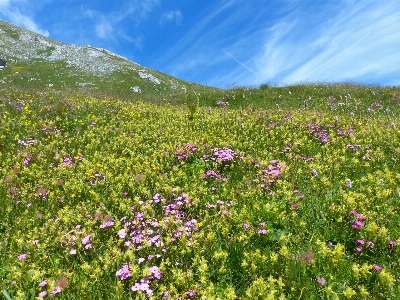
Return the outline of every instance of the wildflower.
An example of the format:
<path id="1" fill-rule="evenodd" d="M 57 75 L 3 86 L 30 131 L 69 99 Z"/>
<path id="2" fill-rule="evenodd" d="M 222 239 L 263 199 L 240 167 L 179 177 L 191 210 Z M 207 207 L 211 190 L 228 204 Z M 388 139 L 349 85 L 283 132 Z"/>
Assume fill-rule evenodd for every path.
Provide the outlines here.
<path id="1" fill-rule="evenodd" d="M 244 222 L 243 226 L 246 230 L 247 229 L 251 226 L 249 224 L 245 223 Z"/>
<path id="2" fill-rule="evenodd" d="M 118 231 L 119 238 L 124 239 L 126 237 L 126 233 L 124 229 L 122 229 Z"/>
<path id="3" fill-rule="evenodd" d="M 377 265 L 376 265 L 373 266 L 374 270 L 379 271 L 383 269 L 379 266 Z"/>
<path id="4" fill-rule="evenodd" d="M 160 279 L 162 277 L 162 273 L 160 272 L 158 267 L 156 266 L 151 266 L 153 267 L 149 267 L 149 271 L 152 273 L 155 278 Z"/>
<path id="5" fill-rule="evenodd" d="M 87 250 L 92 248 L 92 244 L 88 243 L 90 244 L 86 244 L 85 247 L 86 251 Z"/>
<path id="6" fill-rule="evenodd" d="M 18 256 L 18 260 L 22 261 L 23 260 L 27 258 L 27 254 L 23 253 L 25 254 L 21 254 Z"/>
<path id="7" fill-rule="evenodd" d="M 76 249 L 72 249 L 69 253 L 72 255 L 76 255 L 77 251 Z"/>
<path id="8" fill-rule="evenodd" d="M 258 229 L 258 233 L 262 235 L 265 235 L 267 232 L 267 230 L 263 229 L 259 230 Z"/>
<path id="9" fill-rule="evenodd" d="M 56 286 L 56 288 L 49 294 L 54 295 L 55 295 L 61 292 L 62 291 L 61 288 L 62 287 Z"/>
<path id="10" fill-rule="evenodd" d="M 43 291 L 39 293 L 38 296 L 40 298 L 44 298 L 47 294 L 47 292 L 45 291 Z"/>
<path id="11" fill-rule="evenodd" d="M 361 222 L 356 220 L 353 224 L 352 227 L 356 229 L 357 228 L 363 227 L 364 225 L 365 224 Z"/>
<path id="12" fill-rule="evenodd" d="M 364 240 L 356 240 L 356 243 L 363 245 L 365 244 Z"/>
<path id="13" fill-rule="evenodd" d="M 81 240 L 83 241 L 81 241 L 83 245 L 84 245 L 88 244 L 89 240 L 92 235 L 90 234 L 86 236 Z"/>
<path id="14" fill-rule="evenodd" d="M 145 260 L 145 258 L 139 258 L 138 260 L 138 264 L 140 264 L 144 262 Z"/>
<path id="15" fill-rule="evenodd" d="M 62 277 L 58 279 L 57 282 L 57 286 L 61 288 L 65 288 L 68 284 L 68 279 L 66 277 Z"/>
<path id="16" fill-rule="evenodd" d="M 44 280 L 40 282 L 39 285 L 41 287 L 43 287 L 47 285 L 49 283 L 45 280 Z"/>
<path id="17" fill-rule="evenodd" d="M 188 296 L 191 297 L 195 296 L 195 294 L 193 290 L 189 290 L 187 293 Z"/>
<path id="18" fill-rule="evenodd" d="M 313 252 L 308 251 L 306 252 L 305 252 L 301 255 L 300 260 L 301 262 L 305 263 L 309 263 L 314 260 L 314 258 L 315 256 Z"/>
<path id="19" fill-rule="evenodd" d="M 38 244 L 39 242 L 39 240 L 37 239 L 33 241 L 33 244 Z"/>
<path id="20" fill-rule="evenodd" d="M 396 245 L 397 243 L 397 242 L 390 240 L 389 243 L 390 246 Z"/>
<path id="21" fill-rule="evenodd" d="M 128 264 L 124 264 L 122 268 L 116 272 L 116 276 L 119 276 L 120 278 L 120 280 L 124 280 L 130 277 L 131 277 L 129 266 Z"/>
<path id="22" fill-rule="evenodd" d="M 361 252 L 363 248 L 362 247 L 358 247 L 355 249 L 359 252 Z"/>
<path id="23" fill-rule="evenodd" d="M 352 187 L 352 183 L 350 179 L 347 179 L 346 182 L 346 188 L 347 186 L 350 190 Z"/>
<path id="24" fill-rule="evenodd" d="M 326 281 L 325 280 L 323 277 L 318 277 L 317 279 L 317 283 L 321 285 L 321 286 L 325 284 Z"/>

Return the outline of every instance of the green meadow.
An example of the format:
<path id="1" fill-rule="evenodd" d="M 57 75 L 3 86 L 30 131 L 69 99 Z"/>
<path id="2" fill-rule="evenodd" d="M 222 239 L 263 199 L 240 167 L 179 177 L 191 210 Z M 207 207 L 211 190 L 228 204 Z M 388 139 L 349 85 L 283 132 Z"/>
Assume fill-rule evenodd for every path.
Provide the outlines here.
<path id="1" fill-rule="evenodd" d="M 0 87 L 0 298 L 7 299 L 367 299 L 400 299 L 400 210 L 400 88 L 341 84 L 312 84 L 283 87 L 237 88 L 219 90 L 193 85 L 184 90 L 155 91 L 142 94 L 95 82 L 97 89 L 75 91 L 49 86 L 52 78 L 40 81 L 48 86 L 36 87 L 38 80 L 29 81 L 31 88 L 18 86 L 14 68 L 7 79 L 15 81 Z"/>

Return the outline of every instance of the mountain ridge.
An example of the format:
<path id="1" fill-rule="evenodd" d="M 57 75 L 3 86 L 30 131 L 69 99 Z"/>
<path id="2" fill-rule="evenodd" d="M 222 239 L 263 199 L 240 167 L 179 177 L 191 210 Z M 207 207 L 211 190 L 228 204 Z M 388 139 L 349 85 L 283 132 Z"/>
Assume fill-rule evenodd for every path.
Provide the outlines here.
<path id="1" fill-rule="evenodd" d="M 97 48 L 89 45 L 81 46 L 64 43 L 28 30 L 0 19 L 0 57 L 7 61 L 8 69 L 0 72 L 0 83 L 24 87 L 29 86 L 39 88 L 48 87 L 93 92 L 115 93 L 119 95 L 146 94 L 152 96 L 159 95 L 165 92 L 178 93 L 199 89 L 210 88 L 187 82 L 145 67 L 122 56 L 102 48 Z"/>

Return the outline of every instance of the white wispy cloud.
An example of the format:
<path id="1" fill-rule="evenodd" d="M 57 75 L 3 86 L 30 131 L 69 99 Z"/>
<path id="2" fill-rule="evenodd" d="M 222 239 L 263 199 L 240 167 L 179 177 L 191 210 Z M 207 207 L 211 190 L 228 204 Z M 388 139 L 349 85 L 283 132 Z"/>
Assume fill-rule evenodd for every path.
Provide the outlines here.
<path id="1" fill-rule="evenodd" d="M 9 0 L 0 0 L 0 16 L 2 15 L 4 18 L 9 20 L 13 23 L 22 27 L 45 36 L 49 36 L 49 32 L 45 29 L 41 29 L 39 25 L 35 23 L 32 16 L 30 16 L 26 13 L 22 13 L 18 7 L 13 3 Z"/>
<path id="2" fill-rule="evenodd" d="M 257 76 L 252 78 L 259 83 L 270 81 L 281 84 L 290 84 L 304 82 L 323 82 L 354 81 L 358 82 L 376 80 L 395 73 L 400 76 L 400 57 L 397 52 L 400 47 L 400 6 L 398 1 L 379 2 L 373 1 L 356 2 L 347 1 L 329 16 L 310 32 L 314 38 L 306 38 L 307 33 L 301 34 L 295 27 L 303 28 L 309 24 L 300 18 L 301 14 L 299 10 L 288 18 L 283 19 L 286 25 L 271 28 L 271 35 L 264 44 L 264 50 L 260 57 L 254 59 L 254 65 L 260 66 L 257 70 Z M 397 80 L 385 79 L 387 84 L 400 84 L 400 79 L 397 75 Z M 305 36 L 303 41 L 301 36 Z"/>
<path id="3" fill-rule="evenodd" d="M 175 21 L 176 25 L 179 26 L 182 24 L 183 15 L 182 14 L 180 10 L 176 10 L 174 11 L 170 11 L 162 14 L 161 18 L 160 19 L 160 23 L 161 25 L 166 23 Z"/>
<path id="4" fill-rule="evenodd" d="M 132 33 L 127 33 L 123 24 L 127 20 L 134 23 L 136 28 L 138 27 L 143 20 L 147 18 L 152 9 L 159 4 L 159 0 L 135 0 L 124 4 L 119 11 L 111 11 L 105 14 L 99 11 L 87 9 L 83 13 L 90 18 L 94 23 L 96 37 L 102 40 L 109 40 L 115 43 L 120 39 L 133 43 L 137 48 L 142 49 L 143 47 L 143 36 L 138 30 L 132 37 Z"/>

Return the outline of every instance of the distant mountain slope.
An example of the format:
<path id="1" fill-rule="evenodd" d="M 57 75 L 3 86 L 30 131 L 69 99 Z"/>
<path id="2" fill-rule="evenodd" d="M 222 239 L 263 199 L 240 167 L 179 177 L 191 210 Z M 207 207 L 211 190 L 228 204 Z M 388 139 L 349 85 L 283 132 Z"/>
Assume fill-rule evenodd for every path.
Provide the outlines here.
<path id="1" fill-rule="evenodd" d="M 6 59 L 8 68 L 0 71 L 0 87 L 6 85 L 12 85 L 19 88 L 48 88 L 73 90 L 75 89 L 87 92 L 110 93 L 128 96 L 134 94 L 144 94 L 156 96 L 166 92 L 184 92 L 188 89 L 200 89 L 199 85 L 191 84 L 159 72 L 149 69 L 107 50 L 90 46 L 80 46 L 63 43 L 17 26 L 5 21 L 0 20 L 0 58 Z"/>

